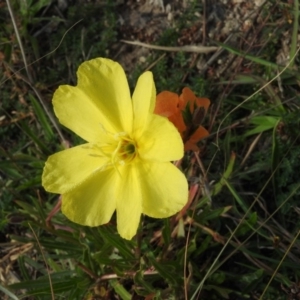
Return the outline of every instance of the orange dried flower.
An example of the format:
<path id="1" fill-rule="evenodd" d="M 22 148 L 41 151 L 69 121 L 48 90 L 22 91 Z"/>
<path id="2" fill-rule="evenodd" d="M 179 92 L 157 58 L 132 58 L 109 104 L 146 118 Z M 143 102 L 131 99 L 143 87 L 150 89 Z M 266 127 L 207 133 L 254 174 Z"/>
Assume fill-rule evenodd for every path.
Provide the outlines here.
<path id="1" fill-rule="evenodd" d="M 182 94 L 179 96 L 175 93 L 167 91 L 164 91 L 158 94 L 156 98 L 156 104 L 154 112 L 155 113 L 168 118 L 170 122 L 174 124 L 185 141 L 184 147 L 185 151 L 191 150 L 196 151 L 200 150 L 197 144 L 202 138 L 208 137 L 209 133 L 201 124 L 202 120 L 206 114 L 210 104 L 210 100 L 207 98 L 198 98 L 193 92 L 190 88 L 186 87 L 182 90 Z M 187 125 L 184 121 L 182 114 L 188 105 L 188 107 L 193 119 L 191 124 Z M 191 131 L 195 131 L 191 134 L 190 133 Z"/>

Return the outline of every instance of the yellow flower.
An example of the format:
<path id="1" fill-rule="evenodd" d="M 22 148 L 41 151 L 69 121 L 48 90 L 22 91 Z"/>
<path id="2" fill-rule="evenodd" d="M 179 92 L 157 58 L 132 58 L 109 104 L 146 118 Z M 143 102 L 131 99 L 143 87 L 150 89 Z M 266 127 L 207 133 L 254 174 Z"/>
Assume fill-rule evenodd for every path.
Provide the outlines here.
<path id="1" fill-rule="evenodd" d="M 83 63 L 78 70 L 78 85 L 74 87 L 66 85 L 60 86 L 53 96 L 54 111 L 62 124 L 84 139 L 87 143 L 57 153 L 49 157 L 45 165 L 41 182 L 47 191 L 62 194 L 62 211 L 70 220 L 81 225 L 96 226 L 109 222 L 115 210 L 117 215 L 117 228 L 120 235 L 126 239 L 131 239 L 136 233 L 142 213 L 151 217 L 160 218 L 168 217 L 176 213 L 186 204 L 188 197 L 188 190 L 186 178 L 170 161 L 177 160 L 183 156 L 183 142 L 176 128 L 166 118 L 153 114 L 156 94 L 152 73 L 148 72 L 141 74 L 131 100 L 128 83 L 123 68 L 117 63 L 105 58 L 98 58 Z"/>

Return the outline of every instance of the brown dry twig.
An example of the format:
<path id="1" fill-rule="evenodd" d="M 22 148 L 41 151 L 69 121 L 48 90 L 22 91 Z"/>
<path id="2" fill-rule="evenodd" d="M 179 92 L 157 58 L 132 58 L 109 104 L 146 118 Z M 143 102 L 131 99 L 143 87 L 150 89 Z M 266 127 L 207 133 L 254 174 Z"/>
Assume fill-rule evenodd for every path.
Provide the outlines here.
<path id="1" fill-rule="evenodd" d="M 135 41 L 121 40 L 121 42 L 132 45 L 139 46 L 151 49 L 158 50 L 173 52 L 177 52 L 180 51 L 185 52 L 204 53 L 208 53 L 217 51 L 220 47 L 212 46 L 204 46 L 190 45 L 178 47 L 170 47 L 154 45 L 149 44 L 140 42 L 139 41 Z"/>

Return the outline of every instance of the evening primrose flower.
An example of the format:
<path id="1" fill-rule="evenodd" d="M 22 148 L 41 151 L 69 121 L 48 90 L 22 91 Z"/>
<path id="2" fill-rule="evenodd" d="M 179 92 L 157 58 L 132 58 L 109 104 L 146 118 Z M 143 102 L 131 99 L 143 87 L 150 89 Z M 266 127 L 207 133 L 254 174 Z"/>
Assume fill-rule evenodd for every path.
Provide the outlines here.
<path id="1" fill-rule="evenodd" d="M 147 71 L 140 76 L 131 99 L 128 83 L 123 68 L 117 63 L 105 58 L 98 58 L 83 63 L 78 70 L 78 85 L 74 87 L 67 85 L 60 86 L 55 93 L 53 99 L 54 110 L 61 123 L 86 141 L 84 144 L 62 151 L 50 156 L 45 165 L 42 177 L 42 184 L 47 191 L 54 193 L 62 194 L 62 211 L 70 220 L 81 225 L 96 226 L 108 223 L 116 210 L 117 230 L 124 239 L 131 239 L 136 233 L 140 220 L 141 213 L 156 218 L 166 218 L 180 211 L 187 201 L 188 197 L 188 191 L 187 180 L 181 171 L 170 162 L 182 158 L 183 154 L 183 143 L 179 133 L 172 123 L 166 118 L 153 114 L 156 94 L 152 73 Z"/>

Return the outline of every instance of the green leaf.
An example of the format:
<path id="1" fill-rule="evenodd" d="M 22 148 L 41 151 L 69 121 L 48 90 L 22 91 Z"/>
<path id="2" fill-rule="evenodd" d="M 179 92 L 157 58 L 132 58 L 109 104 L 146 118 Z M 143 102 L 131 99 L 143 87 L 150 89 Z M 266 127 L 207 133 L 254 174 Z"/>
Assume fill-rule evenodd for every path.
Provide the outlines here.
<path id="1" fill-rule="evenodd" d="M 237 237 L 239 235 L 244 235 L 250 231 L 250 230 L 255 231 L 254 226 L 256 224 L 257 220 L 257 214 L 258 213 L 254 212 L 250 214 L 246 221 L 246 219 L 244 219 L 243 223 L 240 225 L 236 233 Z"/>
<path id="2" fill-rule="evenodd" d="M 34 16 L 39 10 L 45 6 L 50 5 L 52 1 L 53 0 L 40 0 L 38 1 L 34 3 L 32 3 L 30 10 L 31 8 L 32 12 Z"/>
<path id="3" fill-rule="evenodd" d="M 132 298 L 132 297 L 122 285 L 116 280 L 111 280 L 110 283 L 114 289 L 117 294 L 124 300 L 131 300 Z"/>
<path id="4" fill-rule="evenodd" d="M 213 220 L 219 218 L 220 216 L 221 215 L 227 212 L 231 207 L 224 207 L 212 210 L 211 209 L 208 205 L 199 215 L 200 216 L 195 219 L 200 220 L 201 220 L 201 225 L 209 220 Z"/>
<path id="5" fill-rule="evenodd" d="M 257 79 L 251 76 L 242 74 L 237 74 L 233 80 L 226 80 L 218 82 L 217 84 L 250 84 L 254 84 L 258 83 Z"/>
<path id="6" fill-rule="evenodd" d="M 117 248 L 120 252 L 120 253 L 125 259 L 134 260 L 135 258 L 130 246 L 130 245 L 133 246 L 133 242 L 131 241 L 126 241 L 119 236 L 119 235 L 115 233 L 111 230 L 110 226 L 101 226 L 98 231 L 102 238 L 106 241 L 111 245 Z"/>
<path id="7" fill-rule="evenodd" d="M 235 153 L 232 153 L 227 167 L 220 181 L 216 184 L 215 185 L 212 192 L 212 195 L 217 195 L 221 190 L 224 185 L 225 185 L 226 181 L 230 176 L 233 170 L 234 165 L 236 156 Z"/>
<path id="8" fill-rule="evenodd" d="M 280 117 L 266 116 L 257 116 L 252 118 L 251 117 L 250 123 L 256 126 L 254 129 L 250 130 L 245 133 L 245 136 L 249 136 L 254 134 L 258 134 L 263 132 L 269 130 L 276 128 L 276 127 L 281 120 L 281 118 Z"/>
<path id="9" fill-rule="evenodd" d="M 47 155 L 51 153 L 49 153 L 49 148 L 43 143 L 37 134 L 32 131 L 28 125 L 24 122 L 20 121 L 20 125 L 23 132 Z"/>
<path id="10" fill-rule="evenodd" d="M 218 292 L 222 298 L 223 299 L 230 299 L 229 295 L 233 292 L 232 290 L 218 286 L 214 285 L 208 285 L 204 288 L 207 290 L 214 290 Z"/>
<path id="11" fill-rule="evenodd" d="M 136 289 L 137 294 L 140 295 L 145 296 L 149 294 L 150 293 L 156 293 L 156 289 L 151 286 L 145 279 L 143 273 L 143 271 L 137 271 L 134 277 L 135 286 L 140 287 Z"/>
<path id="12" fill-rule="evenodd" d="M 155 257 L 152 256 L 152 254 L 150 254 L 146 256 L 150 261 L 154 268 L 157 270 L 161 277 L 168 281 L 170 283 L 176 285 L 177 281 L 178 283 L 178 278 L 176 275 L 176 271 L 175 267 L 171 263 L 157 262 Z"/>
<path id="13" fill-rule="evenodd" d="M 264 273 L 265 272 L 261 269 L 260 269 L 256 270 L 256 271 L 252 273 L 248 273 L 241 276 L 241 282 L 246 283 L 250 285 L 251 284 L 255 281 L 261 278 Z"/>
<path id="14" fill-rule="evenodd" d="M 210 203 L 211 201 L 211 196 L 214 196 L 220 193 L 222 189 L 225 184 L 225 180 L 229 178 L 233 170 L 234 165 L 236 156 L 234 152 L 232 152 L 230 158 L 228 165 L 222 177 L 219 182 L 214 185 L 211 191 L 211 195 L 206 195 L 210 192 L 209 191 L 202 197 L 197 205 L 197 208 L 201 207 L 206 203 Z"/>

